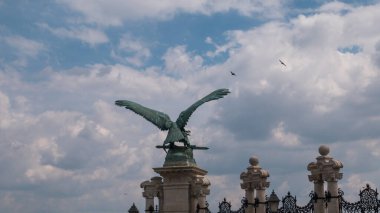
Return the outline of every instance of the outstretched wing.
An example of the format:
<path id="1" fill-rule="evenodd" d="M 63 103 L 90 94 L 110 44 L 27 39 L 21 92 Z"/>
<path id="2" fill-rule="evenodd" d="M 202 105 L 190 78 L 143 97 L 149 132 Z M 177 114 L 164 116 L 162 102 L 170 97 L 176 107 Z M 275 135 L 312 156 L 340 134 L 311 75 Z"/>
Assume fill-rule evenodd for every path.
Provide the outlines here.
<path id="1" fill-rule="evenodd" d="M 176 121 L 177 126 L 182 129 L 183 128 L 185 127 L 190 117 L 195 110 L 201 105 L 209 101 L 216 100 L 222 98 L 230 92 L 228 89 L 220 89 L 213 91 L 213 92 L 201 99 L 196 102 L 184 111 L 182 111 Z"/>
<path id="2" fill-rule="evenodd" d="M 116 102 L 115 100 L 115 104 L 119 106 L 124 107 L 131 110 L 137 114 L 140 115 L 155 125 L 162 130 L 168 130 L 169 128 L 168 122 L 171 122 L 170 117 L 166 114 L 146 107 L 134 102 L 126 100 L 117 100 Z"/>

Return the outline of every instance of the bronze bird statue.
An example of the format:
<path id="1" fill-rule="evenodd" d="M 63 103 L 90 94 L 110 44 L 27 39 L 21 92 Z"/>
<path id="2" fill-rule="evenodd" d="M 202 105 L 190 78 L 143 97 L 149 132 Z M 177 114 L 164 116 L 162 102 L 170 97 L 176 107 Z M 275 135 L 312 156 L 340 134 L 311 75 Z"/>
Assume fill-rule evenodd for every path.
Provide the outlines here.
<path id="1" fill-rule="evenodd" d="M 166 138 L 164 141 L 163 146 L 174 145 L 174 142 L 182 142 L 186 147 L 190 147 L 190 143 L 188 139 L 188 135 L 190 134 L 190 130 L 185 130 L 185 127 L 190 117 L 195 110 L 201 105 L 205 103 L 210 101 L 215 100 L 222 98 L 230 92 L 228 89 L 219 89 L 210 93 L 210 94 L 199 100 L 193 104 L 185 110 L 181 112 L 179 116 L 174 123 L 167 114 L 145 107 L 137 103 L 131 101 L 125 100 L 118 100 L 114 103 L 118 106 L 124 107 L 131 110 L 141 116 L 155 125 L 160 129 L 164 131 L 169 130 Z"/>

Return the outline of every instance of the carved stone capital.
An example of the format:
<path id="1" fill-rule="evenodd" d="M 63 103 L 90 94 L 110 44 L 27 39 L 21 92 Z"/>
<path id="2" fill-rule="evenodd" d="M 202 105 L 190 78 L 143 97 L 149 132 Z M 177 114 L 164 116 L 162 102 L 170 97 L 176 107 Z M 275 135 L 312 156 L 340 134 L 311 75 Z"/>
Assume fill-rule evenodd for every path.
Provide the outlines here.
<path id="1" fill-rule="evenodd" d="M 197 197 L 209 195 L 210 191 L 209 186 L 211 185 L 209 180 L 205 177 L 201 176 L 196 176 L 198 177 L 194 178 L 191 184 L 192 191 L 191 192 L 191 193 L 193 197 Z"/>
<path id="2" fill-rule="evenodd" d="M 328 156 L 329 150 L 330 149 L 326 146 L 322 145 L 319 149 L 321 156 L 320 156 L 316 158 L 317 162 L 312 162 L 308 164 L 307 168 L 311 173 L 311 175 L 308 175 L 309 181 L 317 182 L 324 181 L 336 181 L 342 179 L 343 174 L 338 171 L 342 168 L 343 168 L 343 163 L 338 160 L 333 159 L 332 157 Z"/>

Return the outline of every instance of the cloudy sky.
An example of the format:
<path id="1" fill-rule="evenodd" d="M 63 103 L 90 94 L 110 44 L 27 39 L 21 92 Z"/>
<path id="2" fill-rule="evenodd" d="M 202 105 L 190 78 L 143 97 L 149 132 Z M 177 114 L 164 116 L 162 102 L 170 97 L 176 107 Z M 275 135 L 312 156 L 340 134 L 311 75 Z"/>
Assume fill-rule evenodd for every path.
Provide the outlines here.
<path id="1" fill-rule="evenodd" d="M 208 151 L 195 151 L 194 155 L 199 167 L 208 171 L 208 178 L 211 182 L 211 193 L 207 200 L 215 213 L 217 204 L 225 197 L 237 208 L 244 193 L 240 188 L 239 175 L 249 166 L 248 159 L 254 155 L 259 157 L 261 167 L 269 171 L 271 184 L 267 192 L 275 190 L 280 198 L 290 190 L 304 205 L 313 186 L 308 182 L 306 165 L 318 156 L 318 148 L 322 143 L 330 146 L 330 156 L 343 162 L 343 179 L 338 184 L 354 202 L 358 199 L 357 193 L 366 182 L 375 187 L 380 187 L 380 44 L 380 2 L 353 0 L 341 1 L 309 0 L 207 0 L 193 1 L 147 0 L 143 1 L 129 0 L 0 0 L 0 212 L 47 213 L 126 212 L 134 201 L 140 210 L 144 211 L 144 200 L 141 195 L 140 183 L 156 175 L 151 168 L 162 166 L 166 154 L 154 146 L 162 144 L 166 134 L 134 113 L 114 105 L 114 100 L 127 99 L 166 113 L 174 120 L 181 111 L 203 96 L 218 88 L 228 88 L 232 93 L 222 99 L 205 104 L 194 113 L 188 124 L 191 134 L 190 143 L 210 147 Z M 232 70 L 237 76 L 229 75 Z"/>

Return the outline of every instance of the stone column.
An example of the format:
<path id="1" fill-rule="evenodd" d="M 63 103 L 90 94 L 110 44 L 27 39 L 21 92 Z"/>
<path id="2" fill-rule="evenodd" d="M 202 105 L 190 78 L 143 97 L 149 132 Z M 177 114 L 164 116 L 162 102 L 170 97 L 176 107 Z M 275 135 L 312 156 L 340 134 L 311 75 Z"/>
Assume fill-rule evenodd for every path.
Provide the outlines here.
<path id="1" fill-rule="evenodd" d="M 331 198 L 330 197 L 330 201 L 328 204 L 328 213 L 339 213 L 339 207 L 338 190 L 338 186 L 337 181 L 333 181 L 333 180 L 331 181 L 327 181 L 327 191 L 330 192 Z"/>
<path id="2" fill-rule="evenodd" d="M 202 195 L 201 194 L 198 198 L 198 202 L 197 206 L 198 204 L 200 209 L 199 212 L 200 213 L 206 213 L 206 209 L 205 211 L 206 205 L 206 196 Z"/>
<path id="3" fill-rule="evenodd" d="M 317 163 L 313 162 L 311 162 L 307 167 L 307 168 L 311 173 L 311 175 L 308 175 L 309 181 L 314 183 L 314 197 L 315 201 L 314 206 L 314 212 L 317 213 L 323 213 L 325 212 L 324 203 L 324 182 L 322 179 L 322 178 L 319 167 L 318 167 Z"/>
<path id="4" fill-rule="evenodd" d="M 209 195 L 210 191 L 209 186 L 210 186 L 210 182 L 206 177 L 198 176 L 191 184 L 191 190 L 192 198 L 191 196 L 192 204 L 192 209 L 196 211 L 198 206 L 200 208 L 199 212 L 201 213 L 205 213 L 207 205 L 206 196 Z"/>
<path id="5" fill-rule="evenodd" d="M 203 208 L 203 211 L 200 211 L 200 213 L 206 213 L 206 211 L 205 209 L 207 206 L 206 196 L 210 194 L 210 185 L 211 185 L 210 181 L 206 178 L 202 178 L 202 182 L 201 191 L 198 197 L 200 207 Z"/>
<path id="6" fill-rule="evenodd" d="M 241 185 L 241 188 L 244 189 L 245 189 L 245 198 L 246 198 L 248 203 L 254 203 L 254 189 L 248 184 L 244 184 L 246 185 Z M 249 205 L 246 210 L 247 213 L 251 213 L 254 212 L 254 207 L 251 205 Z"/>
<path id="7" fill-rule="evenodd" d="M 259 162 L 257 157 L 252 157 L 248 160 L 251 166 L 248 167 L 246 172 L 241 173 L 240 178 L 242 181 L 241 188 L 245 190 L 246 197 L 248 201 L 249 205 L 245 212 L 250 213 L 254 213 L 255 211 L 253 204 L 255 203 L 255 198 L 259 200 L 259 203 L 256 203 L 257 207 L 256 209 L 256 213 L 265 213 L 265 191 L 268 186 L 269 188 L 269 182 L 266 181 L 270 174 L 265 170 L 264 170 L 259 166 Z M 256 198 L 255 196 L 256 193 Z"/>
<path id="8" fill-rule="evenodd" d="M 152 206 L 154 209 L 154 196 L 151 194 L 147 193 L 143 193 L 143 197 L 146 199 L 145 206 L 145 212 L 149 212 L 149 210 Z"/>
<path id="9" fill-rule="evenodd" d="M 325 198 L 324 200 L 318 199 L 317 203 L 314 208 L 315 213 L 325 213 L 323 201 L 327 202 L 327 209 L 328 213 L 338 213 L 339 211 L 338 186 L 337 181 L 343 178 L 343 173 L 339 172 L 340 168 L 343 168 L 343 164 L 339 161 L 332 158 L 333 157 L 328 156 L 329 152 L 329 147 L 323 145 L 319 147 L 320 156 L 316 158 L 317 162 L 313 162 L 309 164 L 307 168 L 311 173 L 309 176 L 309 181 L 314 181 L 314 190 L 318 197 L 319 198 Z M 324 181 L 328 182 L 327 183 L 327 191 L 330 197 L 326 200 L 324 191 Z"/>
<path id="10" fill-rule="evenodd" d="M 144 189 L 143 193 L 143 197 L 144 197 L 146 201 L 145 204 L 145 211 L 150 210 L 148 209 L 152 207 L 155 208 L 154 197 L 158 197 L 160 203 L 161 199 L 160 198 L 162 194 L 162 178 L 157 176 L 150 179 L 152 180 L 149 181 L 145 181 L 140 184 L 140 187 Z"/>
<path id="11" fill-rule="evenodd" d="M 266 211 L 266 207 L 265 200 L 266 202 L 265 195 L 265 189 L 267 188 L 261 187 L 256 189 L 256 197 L 257 197 L 259 202 L 260 202 L 257 208 L 257 213 L 265 213 Z"/>
<path id="12" fill-rule="evenodd" d="M 314 191 L 316 196 L 316 200 L 314 205 L 314 209 L 315 213 L 323 213 L 325 212 L 324 197 L 325 196 L 324 191 L 324 183 L 323 181 L 318 179 L 314 179 Z"/>

